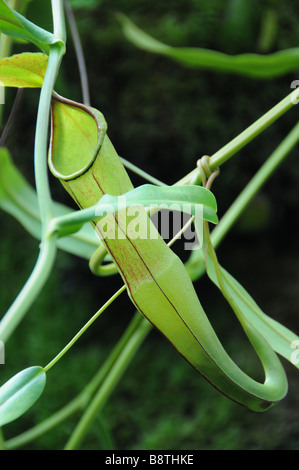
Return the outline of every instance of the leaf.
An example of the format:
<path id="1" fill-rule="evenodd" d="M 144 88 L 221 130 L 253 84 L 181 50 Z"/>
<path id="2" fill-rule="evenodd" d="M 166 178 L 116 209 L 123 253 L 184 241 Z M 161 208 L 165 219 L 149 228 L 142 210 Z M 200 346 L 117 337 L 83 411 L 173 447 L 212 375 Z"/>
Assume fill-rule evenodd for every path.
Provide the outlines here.
<path id="1" fill-rule="evenodd" d="M 57 43 L 64 47 L 63 41 L 55 36 L 55 35 L 41 28 L 28 20 L 23 16 L 8 6 L 4 0 L 0 0 L 0 31 L 5 34 L 12 37 L 28 41 L 34 44 L 45 53 L 49 53 L 49 45 Z"/>
<path id="2" fill-rule="evenodd" d="M 258 332 L 262 335 L 272 348 L 276 352 L 289 361 L 299 369 L 299 363 L 293 359 L 299 346 L 299 336 L 264 313 L 242 285 L 230 274 L 226 271 L 223 267 L 219 266 L 219 272 L 221 276 L 221 283 L 234 303 L 242 314 L 242 318 L 255 327 Z M 220 282 L 214 268 L 210 256 L 207 259 L 207 274 L 214 284 L 221 290 Z"/>
<path id="3" fill-rule="evenodd" d="M 44 389 L 46 381 L 46 374 L 42 367 L 34 366 L 21 371 L 4 384 L 0 389 L 0 427 L 15 420 L 25 413 L 38 399 L 42 393 Z"/>
<path id="4" fill-rule="evenodd" d="M 24 52 L 26 53 L 17 54 L 10 57 L 1 59 L 0 62 L 0 81 L 7 87 L 30 88 L 40 88 L 42 85 L 48 62 L 48 56 L 42 53 L 32 53 Z"/>
<path id="5" fill-rule="evenodd" d="M 233 73 L 258 78 L 270 78 L 282 75 L 298 69 L 299 55 L 299 47 L 292 48 L 265 55 L 251 53 L 247 53 L 235 55 L 226 54 L 218 51 L 201 48 L 189 47 L 172 47 L 152 37 L 139 28 L 128 18 L 124 14 L 119 14 L 118 19 L 122 26 L 125 37 L 136 46 L 139 48 L 152 53 L 160 54 L 178 62 L 185 66 L 192 68 L 221 71 L 227 73 Z"/>
<path id="6" fill-rule="evenodd" d="M 293 354 L 298 350 L 299 342 L 299 336 L 264 313 L 244 288 L 229 273 L 222 268 L 223 276 L 226 286 L 228 290 L 235 300 L 240 306 L 244 315 L 266 339 L 272 348 L 275 351 L 294 365 L 299 369 L 299 362 L 295 363 L 293 359 Z"/>
<path id="7" fill-rule="evenodd" d="M 39 241 L 41 238 L 41 226 L 38 202 L 36 192 L 27 182 L 14 165 L 9 152 L 6 148 L 0 148 L 0 208 L 12 216 L 16 218 L 31 235 Z M 59 248 L 65 251 L 87 259 L 91 257 L 100 242 L 93 229 L 89 224 L 85 224 L 80 231 L 71 236 L 59 239 L 58 244 Z M 60 216 L 72 213 L 73 210 L 55 201 L 53 209 L 56 216 Z"/>
<path id="8" fill-rule="evenodd" d="M 166 208 L 180 210 L 191 215 L 195 215 L 197 206 L 203 206 L 203 218 L 215 224 L 219 222 L 216 214 L 217 208 L 216 200 L 213 194 L 208 190 L 200 186 L 182 186 L 160 187 L 149 184 L 144 184 L 120 196 L 115 196 L 108 194 L 103 195 L 98 206 L 96 214 L 99 216 L 103 208 L 108 214 L 110 205 L 110 211 L 123 209 L 133 205 L 141 205 L 146 206 L 157 205 L 158 209 Z"/>

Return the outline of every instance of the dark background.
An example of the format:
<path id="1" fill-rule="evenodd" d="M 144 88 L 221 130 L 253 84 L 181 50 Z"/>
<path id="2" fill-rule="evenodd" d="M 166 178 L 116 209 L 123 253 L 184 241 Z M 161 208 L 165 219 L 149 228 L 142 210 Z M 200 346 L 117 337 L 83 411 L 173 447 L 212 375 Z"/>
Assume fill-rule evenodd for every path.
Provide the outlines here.
<path id="1" fill-rule="evenodd" d="M 299 78 L 299 71 L 275 79 L 261 80 L 185 68 L 165 58 L 143 52 L 127 42 L 115 17 L 117 11 L 125 13 L 143 29 L 165 43 L 175 46 L 205 47 L 229 53 L 255 52 L 264 53 L 299 46 L 297 1 L 195 0 L 152 2 L 145 0 L 72 0 L 84 49 L 90 85 L 92 105 L 102 111 L 108 123 L 108 133 L 119 154 L 168 184 L 174 183 L 194 168 L 197 160 L 203 154 L 213 154 L 287 95 L 292 81 Z M 298 413 L 298 376 L 295 368 L 283 360 L 289 378 L 289 394 L 282 403 L 264 414 L 255 414 L 229 401 L 196 374 L 157 332 L 152 331 L 134 359 L 127 372 L 86 436 L 82 449 L 147 449 L 154 450 L 233 449 L 298 449 L 299 436 Z M 221 245 L 218 251 L 220 261 L 248 290 L 266 313 L 298 333 L 299 270 L 298 265 L 298 189 L 299 173 L 297 147 L 290 154 Z M 91 275 L 87 261 L 59 252 L 53 272 L 43 292 L 6 346 L 6 365 L 1 367 L 1 383 L 20 370 L 31 365 L 46 365 L 122 283 L 118 277 L 98 279 Z M 135 312 L 124 293 L 49 373 L 45 392 L 33 408 L 20 419 L 4 428 L 8 439 L 44 419 L 79 393 L 105 359 Z M 213 188 L 221 216 L 262 164 L 297 122 L 297 106 L 225 164 Z M 0 263 L 1 313 L 5 313 L 31 272 L 38 253 L 38 242 L 32 239 L 16 221 L 0 212 L 1 241 Z M 215 329 L 226 348 L 239 365 L 254 376 L 260 372 L 260 366 L 230 309 L 204 277 L 195 284 L 201 301 Z M 33 150 L 38 90 L 25 90 L 21 107 L 7 144 L 19 169 L 33 185 Z M 70 36 L 56 88 L 63 96 L 82 101 L 77 64 Z M 76 416 L 26 448 L 31 449 L 61 449 L 77 421 Z M 28 17 L 42 26 L 50 28 L 49 1 L 35 1 L 29 3 Z M 54 198 L 75 207 L 54 178 L 50 177 Z M 7 90 L 4 124 L 16 91 Z M 267 15 L 272 17 L 272 32 L 263 41 Z M 31 46 L 16 44 L 13 51 L 32 50 Z M 142 182 L 132 175 L 135 184 Z"/>

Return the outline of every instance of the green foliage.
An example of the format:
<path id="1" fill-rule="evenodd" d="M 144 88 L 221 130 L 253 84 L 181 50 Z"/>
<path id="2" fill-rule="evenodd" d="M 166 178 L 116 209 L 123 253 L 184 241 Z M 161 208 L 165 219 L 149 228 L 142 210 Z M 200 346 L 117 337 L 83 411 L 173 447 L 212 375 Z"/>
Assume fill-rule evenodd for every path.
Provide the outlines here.
<path id="1" fill-rule="evenodd" d="M 2 426 L 20 417 L 36 402 L 42 393 L 46 382 L 46 375 L 41 367 L 31 367 L 20 372 L 0 387 L 0 425 Z"/>
<path id="2" fill-rule="evenodd" d="M 120 210 L 127 207 L 140 204 L 146 207 L 153 205 L 160 206 L 164 203 L 166 208 L 175 205 L 183 211 L 189 209 L 189 215 L 196 215 L 196 205 L 203 205 L 203 218 L 215 224 L 219 222 L 216 214 L 217 208 L 216 200 L 213 194 L 208 190 L 202 187 L 194 186 L 190 185 L 186 187 L 182 186 L 166 187 L 160 188 L 153 185 L 146 184 L 138 187 L 129 192 L 125 193 L 119 197 L 106 194 L 101 198 L 101 203 L 98 207 L 97 215 L 100 215 L 101 208 L 101 204 L 110 206 L 116 210 Z"/>
<path id="3" fill-rule="evenodd" d="M 42 231 L 38 201 L 36 193 L 20 173 L 13 163 L 10 154 L 6 148 L 0 148 L 0 208 L 17 219 L 31 235 L 38 240 L 40 240 Z M 85 224 L 78 232 L 69 237 L 64 237 L 57 242 L 61 249 L 81 257 L 89 259 L 93 253 L 98 244 L 98 240 L 91 226 Z M 65 216 L 72 213 L 72 209 L 58 203 L 54 203 L 54 212 L 57 217 L 61 216 Z"/>
<path id="4" fill-rule="evenodd" d="M 52 34 L 31 22 L 14 10 L 8 7 L 4 0 L 0 0 L 0 28 L 1 32 L 9 36 L 31 42 L 44 52 L 49 52 L 49 45 L 62 42 Z"/>
<path id="5" fill-rule="evenodd" d="M 275 102 L 282 83 L 278 81 L 258 99 L 257 86 L 245 80 L 231 83 L 224 79 L 221 84 L 208 73 L 196 74 L 191 78 L 174 64 L 165 64 L 161 59 L 146 57 L 124 43 L 114 20 L 113 2 L 83 2 L 73 0 L 72 5 L 79 10 L 79 25 L 88 46 L 89 61 L 93 62 L 97 50 L 97 64 L 105 64 L 107 57 L 115 67 L 114 80 L 103 70 L 98 74 L 98 68 L 91 72 L 94 102 L 100 101 L 98 106 L 105 114 L 112 125 L 111 134 L 117 143 L 118 148 L 125 149 L 125 154 L 142 166 L 142 159 L 152 158 L 148 169 L 155 169 L 162 180 L 164 175 L 169 182 L 173 183 L 166 157 L 167 152 L 175 162 L 173 176 L 180 174 L 180 166 L 185 169 L 188 164 L 193 168 L 196 154 L 201 147 L 219 148 L 219 141 L 226 142 L 231 138 L 230 132 L 236 133 L 244 128 L 247 119 L 249 124 L 265 111 L 264 107 L 269 105 L 269 97 L 275 96 Z M 253 9 L 253 2 L 231 1 L 227 10 L 225 2 L 189 1 L 182 7 L 182 2 L 170 2 L 167 6 L 160 4 L 149 5 L 146 1 L 118 1 L 118 7 L 154 36 L 177 47 L 195 45 L 223 50 L 227 53 L 253 51 L 268 50 L 275 44 L 278 48 L 295 46 L 297 41 L 291 42 L 297 34 L 279 35 L 279 27 L 270 28 L 278 11 L 283 24 L 293 19 L 288 10 L 271 2 L 259 2 L 259 9 Z M 149 431 L 149 422 L 143 415 L 143 403 L 136 407 L 133 399 L 132 408 L 135 412 L 127 411 L 127 416 L 136 424 L 136 415 L 144 427 L 138 444 L 133 434 L 119 429 L 122 419 L 115 421 L 117 405 L 127 429 L 126 412 L 128 400 L 118 395 L 118 401 L 107 410 L 106 418 L 115 433 L 117 439 L 129 448 L 137 447 L 160 448 L 190 448 L 190 442 L 197 448 L 201 445 L 205 448 L 240 448 L 245 445 L 255 447 L 275 447 L 277 442 L 284 442 L 284 447 L 293 446 L 272 432 L 273 441 L 267 440 L 262 431 L 257 431 L 258 440 L 242 439 L 238 421 L 227 430 L 233 415 L 231 407 L 215 400 L 213 408 L 207 404 L 201 414 L 196 408 L 192 418 L 184 409 L 185 399 L 181 397 L 178 405 L 175 401 L 171 406 L 179 408 L 176 417 L 166 417 L 163 423 L 161 419 L 155 428 L 156 434 Z M 223 185 L 219 192 L 222 211 L 226 203 L 250 176 L 255 165 L 265 158 L 265 151 L 281 138 L 285 126 L 279 127 L 280 132 L 270 131 L 262 146 L 253 146 L 253 151 L 245 150 L 244 154 L 253 158 L 243 160 L 238 169 L 240 178 L 236 179 L 233 163 L 230 172 L 223 176 Z M 24 226 L 30 230 L 33 220 L 37 229 L 32 230 L 37 238 L 40 224 L 36 198 L 33 204 L 37 216 L 32 220 L 29 210 L 21 217 L 22 200 L 17 198 L 17 204 L 13 201 L 14 193 L 8 191 L 11 180 L 5 186 L 3 177 L 0 189 L 0 203 L 7 212 L 20 218 Z M 67 91 L 68 97 L 79 92 L 76 83 L 72 81 L 73 70 L 66 61 L 56 85 Z M 162 409 L 171 411 L 166 400 L 158 397 L 153 407 L 149 406 L 154 392 L 156 397 L 157 384 L 147 378 L 147 385 L 152 394 L 143 394 L 148 403 L 148 409 L 160 416 Z M 202 438 L 193 439 L 199 426 L 205 425 L 206 432 L 211 435 L 221 428 L 221 423 L 225 423 L 225 432 L 217 434 L 219 440 L 212 443 Z M 277 342 L 286 350 L 284 334 L 289 330 L 283 330 L 274 320 L 269 323 L 275 331 L 273 344 Z M 261 14 L 270 4 L 273 14 L 267 27 L 260 20 Z M 78 250 L 71 246 L 71 237 L 59 239 L 65 242 L 66 250 L 74 253 Z M 82 303 L 78 302 L 78 317 L 86 307 L 87 299 L 83 296 Z M 226 112 L 229 107 L 232 117 L 230 125 L 223 127 L 223 121 L 228 122 Z M 212 409 L 216 410 L 215 420 L 220 426 L 214 427 L 210 420 Z M 95 428 L 95 434 L 101 439 L 102 420 Z M 244 84 L 249 94 L 255 94 L 255 101 L 244 97 Z M 222 27 L 222 35 L 211 34 L 219 23 Z M 162 346 L 158 363 L 154 366 L 158 373 L 164 350 Z M 98 358 L 98 347 L 91 355 L 96 364 Z M 60 315 L 68 317 L 69 312 L 61 306 Z M 187 376 L 182 374 L 178 395 Z M 187 89 L 190 94 L 189 105 L 184 100 Z M 193 392 L 195 402 L 199 393 L 195 384 Z M 129 374 L 129 388 L 124 387 L 125 393 L 132 393 Z M 118 105 L 112 114 L 111 105 L 114 99 Z M 241 123 L 240 112 L 247 106 L 245 115 Z M 132 379 L 134 390 L 138 389 L 139 383 Z M 212 96 L 216 84 L 219 97 Z M 62 445 L 50 441 L 49 448 Z M 159 101 L 153 93 L 152 89 L 159 91 Z M 61 215 L 72 213 L 62 207 Z M 256 309 L 256 305 L 247 299 L 252 310 Z M 282 197 L 287 201 L 286 193 L 291 195 L 289 187 Z M 65 264 L 74 266 L 76 262 L 69 260 Z M 165 368 L 174 361 L 166 359 Z M 16 152 L 16 160 L 25 159 Z M 232 284 L 238 291 L 239 285 L 233 280 Z M 257 41 L 259 31 L 264 41 Z M 180 426 L 180 437 L 174 429 Z M 22 189 L 28 184 L 20 180 Z M 261 311 L 256 310 L 260 318 L 264 318 Z M 53 306 L 47 315 L 52 317 Z M 115 331 L 114 320 L 110 332 Z M 65 323 L 60 318 L 62 331 Z M 152 70 L 152 76 L 148 77 L 148 70 Z M 162 156 L 166 167 L 161 166 Z M 218 143 L 215 138 L 215 128 L 217 132 Z M 271 190 L 277 193 L 277 185 Z M 75 297 L 80 298 L 78 288 Z M 54 355 L 56 350 L 56 340 L 54 342 Z M 128 75 L 135 78 L 125 80 Z M 124 316 L 121 310 L 119 320 Z M 90 436 L 91 447 L 94 439 Z M 235 250 L 230 257 L 235 258 Z M 9 272 L 10 261 L 6 265 Z M 139 368 L 133 370 L 138 375 Z M 180 368 L 172 367 L 176 372 Z M 244 424 L 246 415 L 242 415 Z M 143 87 L 137 86 L 142 81 Z M 181 426 L 183 420 L 187 425 Z M 233 104 L 230 96 L 234 96 Z M 79 367 L 78 374 L 82 375 Z"/>
<path id="6" fill-rule="evenodd" d="M 278 52 L 268 55 L 260 55 L 251 53 L 235 55 L 229 55 L 221 52 L 200 48 L 175 48 L 165 44 L 152 37 L 140 29 L 131 21 L 123 15 L 118 15 L 119 20 L 122 25 L 125 36 L 136 46 L 146 51 L 162 55 L 166 57 L 174 60 L 185 66 L 192 68 L 197 68 L 227 73 L 234 73 L 256 78 L 271 78 L 297 70 L 298 66 L 299 48 L 294 48 Z"/>
<path id="7" fill-rule="evenodd" d="M 26 87 L 40 88 L 42 85 L 47 65 L 48 59 L 46 55 L 39 53 L 22 53 L 24 54 L 19 54 L 6 58 L 0 60 L 0 79 L 4 86 L 21 88 Z"/>

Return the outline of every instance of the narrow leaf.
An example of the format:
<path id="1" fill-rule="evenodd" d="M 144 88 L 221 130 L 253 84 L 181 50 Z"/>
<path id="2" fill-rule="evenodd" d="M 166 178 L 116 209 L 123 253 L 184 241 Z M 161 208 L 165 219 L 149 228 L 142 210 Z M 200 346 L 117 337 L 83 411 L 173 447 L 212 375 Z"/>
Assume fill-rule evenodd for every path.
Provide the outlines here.
<path id="1" fill-rule="evenodd" d="M 117 16 L 122 26 L 124 34 L 129 41 L 139 48 L 149 52 L 163 55 L 190 68 L 196 68 L 238 74 L 258 78 L 270 78 L 282 75 L 298 69 L 299 51 L 298 47 L 288 49 L 265 55 L 252 53 L 248 53 L 233 55 L 226 54 L 218 51 L 201 48 L 189 47 L 172 47 L 152 37 L 139 28 L 128 18 L 122 14 Z"/>
<path id="2" fill-rule="evenodd" d="M 41 53 L 29 53 L 25 53 L 17 54 L 0 60 L 0 81 L 7 87 L 30 88 L 40 88 L 42 85 L 48 62 L 48 56 Z"/>
<path id="3" fill-rule="evenodd" d="M 296 356 L 299 349 L 299 336 L 264 313 L 242 285 L 230 274 L 226 271 L 223 267 L 219 266 L 219 272 L 221 276 L 221 282 L 227 292 L 237 307 L 243 318 L 249 323 L 262 335 L 272 348 L 273 350 L 299 368 L 299 363 Z M 214 284 L 221 290 L 220 280 L 214 269 L 210 258 L 208 256 L 207 261 L 207 274 Z"/>
<path id="4" fill-rule="evenodd" d="M 42 393 L 44 389 L 46 381 L 46 375 L 42 367 L 34 366 L 21 371 L 4 384 L 0 389 L 0 427 L 15 420 L 25 413 L 38 399 Z"/>
<path id="5" fill-rule="evenodd" d="M 217 204 L 214 195 L 208 190 L 200 186 L 179 186 L 159 187 L 149 184 L 144 184 L 118 197 L 106 193 L 101 199 L 98 205 L 97 215 L 100 215 L 102 208 L 108 213 L 114 209 L 117 211 L 128 207 L 132 205 L 139 205 L 148 206 L 155 205 L 158 209 L 166 208 L 180 210 L 195 216 L 197 206 L 203 205 L 203 218 L 215 224 L 219 221 L 216 214 Z"/>
<path id="6" fill-rule="evenodd" d="M 49 53 L 49 45 L 56 43 L 63 45 L 63 42 L 53 34 L 39 27 L 11 8 L 6 4 L 4 0 L 0 0 L 0 31 L 5 34 L 12 37 L 28 41 L 34 44 L 45 53 Z"/>
<path id="7" fill-rule="evenodd" d="M 265 314 L 239 282 L 235 279 L 226 271 L 222 267 L 223 276 L 227 289 L 239 304 L 245 317 L 252 323 L 265 338 L 275 351 L 294 365 L 299 369 L 299 362 L 295 361 L 296 351 L 299 351 L 299 336 L 272 318 Z"/>
<path id="8" fill-rule="evenodd" d="M 17 219 L 20 224 L 35 238 L 40 241 L 42 232 L 38 201 L 35 190 L 30 186 L 15 166 L 7 149 L 2 147 L 0 150 L 0 208 Z M 100 242 L 91 225 L 85 224 L 80 231 L 72 235 L 58 240 L 58 244 L 59 248 L 65 251 L 87 259 L 91 257 Z M 55 202 L 53 208 L 55 215 L 60 216 L 70 214 L 74 211 L 60 203 Z"/>

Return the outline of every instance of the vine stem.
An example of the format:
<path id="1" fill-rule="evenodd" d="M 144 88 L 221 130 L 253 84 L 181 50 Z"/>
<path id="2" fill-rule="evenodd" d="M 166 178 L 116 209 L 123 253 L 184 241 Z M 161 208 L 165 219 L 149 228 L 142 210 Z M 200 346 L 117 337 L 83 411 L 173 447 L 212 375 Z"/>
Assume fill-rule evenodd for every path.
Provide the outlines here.
<path id="1" fill-rule="evenodd" d="M 232 204 L 228 210 L 221 219 L 220 223 L 215 227 L 211 234 L 211 237 L 214 247 L 218 246 L 221 241 L 248 205 L 253 198 L 258 192 L 276 169 L 278 167 L 299 141 L 299 121 L 260 168 L 237 198 Z"/>
<path id="2" fill-rule="evenodd" d="M 130 162 L 121 156 L 119 157 L 125 167 L 129 170 L 133 172 L 137 175 L 155 185 L 158 186 L 163 187 L 168 185 L 165 183 L 150 175 L 146 172 Z"/>
<path id="3" fill-rule="evenodd" d="M 89 320 L 79 331 L 72 339 L 60 352 L 44 369 L 45 372 L 47 372 L 61 359 L 74 344 L 100 315 L 105 311 L 108 307 L 121 293 L 125 291 L 126 287 L 127 286 L 123 285 Z"/>
<path id="4" fill-rule="evenodd" d="M 83 103 L 86 105 L 90 106 L 90 96 L 88 78 L 83 50 L 79 33 L 77 27 L 76 21 L 73 10 L 69 1 L 70 0 L 64 0 L 66 14 L 71 32 L 72 36 L 77 59 L 81 84 Z"/>
<path id="5" fill-rule="evenodd" d="M 80 443 L 95 416 L 101 409 L 119 381 L 130 363 L 136 352 L 153 326 L 146 320 L 143 319 L 138 328 L 125 343 L 121 353 L 115 362 L 109 373 L 95 395 L 91 402 L 87 408 L 66 445 L 64 450 L 75 450 Z"/>
<path id="6" fill-rule="evenodd" d="M 53 216 L 52 207 L 52 199 L 49 184 L 47 159 L 48 153 L 48 129 L 50 117 L 50 112 L 51 100 L 56 78 L 61 62 L 64 51 L 60 43 L 54 43 L 50 48 L 48 64 L 41 91 L 38 110 L 35 139 L 34 158 L 35 178 L 37 195 L 39 203 L 41 220 L 43 229 L 42 238 L 46 236 L 49 222 Z M 63 0 L 52 0 L 52 8 L 54 28 L 54 34 L 65 43 L 65 28 L 63 4 Z"/>
<path id="7" fill-rule="evenodd" d="M 2 341 L 6 341 L 20 322 L 41 291 L 51 272 L 56 255 L 57 248 L 56 245 L 57 237 L 54 233 L 48 236 L 48 226 L 53 216 L 52 211 L 52 200 L 49 186 L 47 160 L 48 142 L 48 127 L 49 123 L 51 98 L 61 61 L 65 48 L 59 43 L 55 43 L 50 46 L 48 65 L 41 90 L 38 109 L 35 138 L 34 155 L 34 164 L 36 188 L 40 212 L 42 227 L 41 242 L 39 255 L 35 266 L 29 278 L 12 305 L 2 319 L 0 325 L 0 337 Z M 55 35 L 65 43 L 65 28 L 63 4 L 63 0 L 52 0 L 52 7 L 54 30 Z"/>
<path id="8" fill-rule="evenodd" d="M 298 103 L 299 95 L 299 90 L 298 88 L 288 95 L 276 105 L 235 138 L 210 157 L 209 164 L 211 170 L 214 170 L 219 167 L 255 138 L 285 113 Z M 175 184 L 180 185 L 187 184 L 194 180 L 194 178 L 198 177 L 198 169 L 196 168 L 182 179 Z"/>
<path id="9" fill-rule="evenodd" d="M 53 236 L 47 239 L 43 244 L 41 249 L 35 266 L 30 276 L 17 297 L 7 312 L 2 319 L 0 325 L 0 337 L 3 342 L 7 341 L 34 301 L 38 296 L 49 276 L 56 256 L 56 237 Z"/>
<path id="10" fill-rule="evenodd" d="M 119 359 L 122 354 L 122 352 L 129 340 L 138 330 L 141 323 L 146 321 L 139 312 L 136 312 L 119 341 L 117 342 L 112 351 L 106 360 L 89 383 L 84 388 L 77 397 L 76 397 L 69 403 L 44 421 L 38 424 L 32 428 L 17 436 L 6 441 L 5 444 L 7 449 L 16 449 L 25 445 L 44 434 L 48 432 L 60 424 L 65 420 L 80 410 L 84 410 L 94 394 L 99 387 L 112 370 L 115 363 Z"/>
<path id="11" fill-rule="evenodd" d="M 221 218 L 219 224 L 215 227 L 211 233 L 211 238 L 214 248 L 217 248 L 249 204 L 277 168 L 288 155 L 299 141 L 299 121 L 260 168 L 241 192 L 226 212 Z M 205 271 L 202 263 L 202 254 L 201 250 L 196 251 L 194 250 L 185 266 L 194 281 Z"/>
<path id="12" fill-rule="evenodd" d="M 125 284 L 93 315 L 90 319 L 79 331 L 72 339 L 59 353 L 45 368 L 44 366 L 44 372 L 48 372 L 69 350 L 75 343 L 83 334 L 94 322 L 118 297 L 122 293 L 127 289 Z M 187 229 L 191 225 L 194 220 L 194 217 L 191 217 L 189 220 L 182 228 L 167 244 L 168 246 L 172 246 L 173 243 L 178 240 L 181 236 Z"/>

